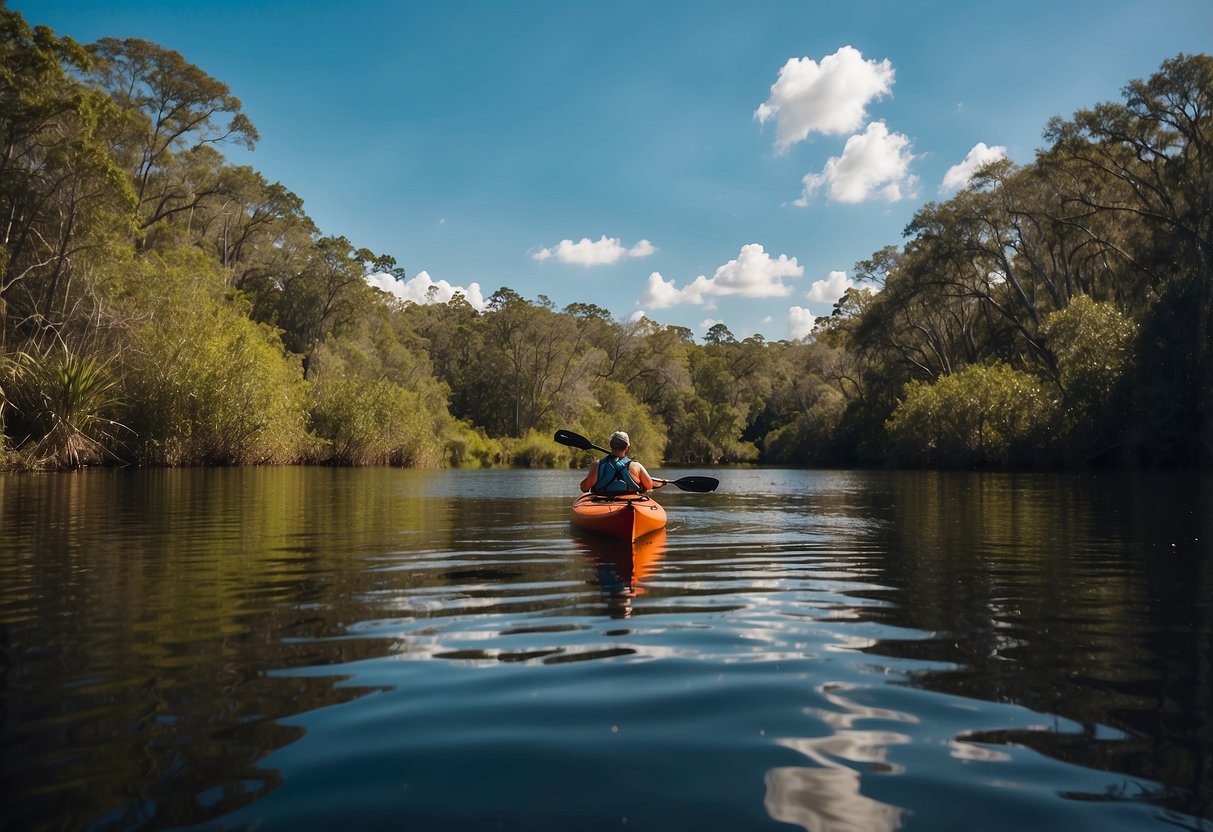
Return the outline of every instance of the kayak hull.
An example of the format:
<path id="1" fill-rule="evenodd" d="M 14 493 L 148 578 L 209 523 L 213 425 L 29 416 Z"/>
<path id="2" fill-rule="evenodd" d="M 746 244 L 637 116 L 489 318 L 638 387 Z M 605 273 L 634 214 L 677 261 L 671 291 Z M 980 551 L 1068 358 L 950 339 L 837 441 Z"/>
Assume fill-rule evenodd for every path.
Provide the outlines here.
<path id="1" fill-rule="evenodd" d="M 585 493 L 574 502 L 572 510 L 572 525 L 583 531 L 630 542 L 642 536 L 663 528 L 667 520 L 665 509 L 653 499 L 644 495 L 626 495 L 618 497 L 601 497 Z"/>

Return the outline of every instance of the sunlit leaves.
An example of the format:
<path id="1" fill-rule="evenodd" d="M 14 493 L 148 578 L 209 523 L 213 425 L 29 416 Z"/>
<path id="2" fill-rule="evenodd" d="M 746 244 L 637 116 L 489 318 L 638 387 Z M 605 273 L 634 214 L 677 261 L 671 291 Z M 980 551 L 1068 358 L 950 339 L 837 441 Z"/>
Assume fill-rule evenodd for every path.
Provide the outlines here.
<path id="1" fill-rule="evenodd" d="M 1004 465 L 1021 462 L 1030 457 L 1031 449 L 1047 431 L 1052 418 L 1053 405 L 1037 378 L 1002 364 L 973 366 L 932 383 L 915 381 L 907 385 L 903 401 L 894 412 L 887 425 L 895 453 L 902 462 L 943 466 Z"/>

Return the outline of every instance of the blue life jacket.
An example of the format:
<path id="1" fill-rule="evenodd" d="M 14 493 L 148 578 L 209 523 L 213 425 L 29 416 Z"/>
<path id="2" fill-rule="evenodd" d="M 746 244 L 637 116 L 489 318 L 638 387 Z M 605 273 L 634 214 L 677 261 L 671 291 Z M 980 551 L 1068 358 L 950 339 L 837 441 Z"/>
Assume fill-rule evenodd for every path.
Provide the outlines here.
<path id="1" fill-rule="evenodd" d="M 598 464 L 596 481 L 591 490 L 595 495 L 613 496 L 631 493 L 640 493 L 644 490 L 634 479 L 630 473 L 629 467 L 631 460 L 627 457 L 617 457 L 612 454 L 601 459 Z"/>

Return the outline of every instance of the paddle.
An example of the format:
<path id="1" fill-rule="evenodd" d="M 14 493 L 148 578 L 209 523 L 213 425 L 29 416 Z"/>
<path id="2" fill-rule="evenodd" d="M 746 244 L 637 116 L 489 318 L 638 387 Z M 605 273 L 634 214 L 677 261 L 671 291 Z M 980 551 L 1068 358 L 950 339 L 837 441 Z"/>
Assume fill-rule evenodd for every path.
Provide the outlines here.
<path id="1" fill-rule="evenodd" d="M 554 436 L 554 438 L 557 443 L 583 450 L 589 450 L 593 449 L 608 453 L 612 453 L 605 448 L 592 444 L 588 439 L 581 435 L 567 430 L 557 430 Z"/>
<path id="2" fill-rule="evenodd" d="M 672 484 L 682 490 L 691 492 L 704 493 L 715 491 L 719 484 L 719 479 L 703 476 L 687 476 L 676 480 L 660 479 L 654 478 L 656 482 L 660 482 L 664 484 Z M 582 450 L 597 450 L 607 453 L 612 453 L 604 448 L 593 444 L 585 437 L 573 432 L 565 430 L 557 430 L 554 437 L 557 443 Z"/>
<path id="3" fill-rule="evenodd" d="M 672 484 L 684 491 L 702 493 L 706 493 L 715 491 L 719 484 L 719 480 L 710 477 L 702 476 L 687 476 L 674 480 L 669 480 L 654 478 L 655 482 L 660 482 L 664 484 Z"/>

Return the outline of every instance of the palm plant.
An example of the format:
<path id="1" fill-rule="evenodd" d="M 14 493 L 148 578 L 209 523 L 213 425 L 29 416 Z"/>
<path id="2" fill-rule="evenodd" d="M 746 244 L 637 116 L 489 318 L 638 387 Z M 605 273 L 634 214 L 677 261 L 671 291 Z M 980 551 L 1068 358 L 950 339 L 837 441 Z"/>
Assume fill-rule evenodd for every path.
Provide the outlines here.
<path id="1" fill-rule="evenodd" d="M 9 362 L 15 369 L 10 374 L 12 391 L 7 400 L 19 416 L 19 422 L 26 432 L 24 440 L 33 443 L 26 453 L 35 465 L 59 468 L 77 468 L 113 455 L 110 449 L 115 443 L 115 431 L 124 427 L 107 416 L 118 404 L 115 394 L 116 382 L 110 375 L 108 362 L 101 362 L 90 356 L 77 354 L 64 346 L 50 349 L 35 357 L 24 354 Z"/>

